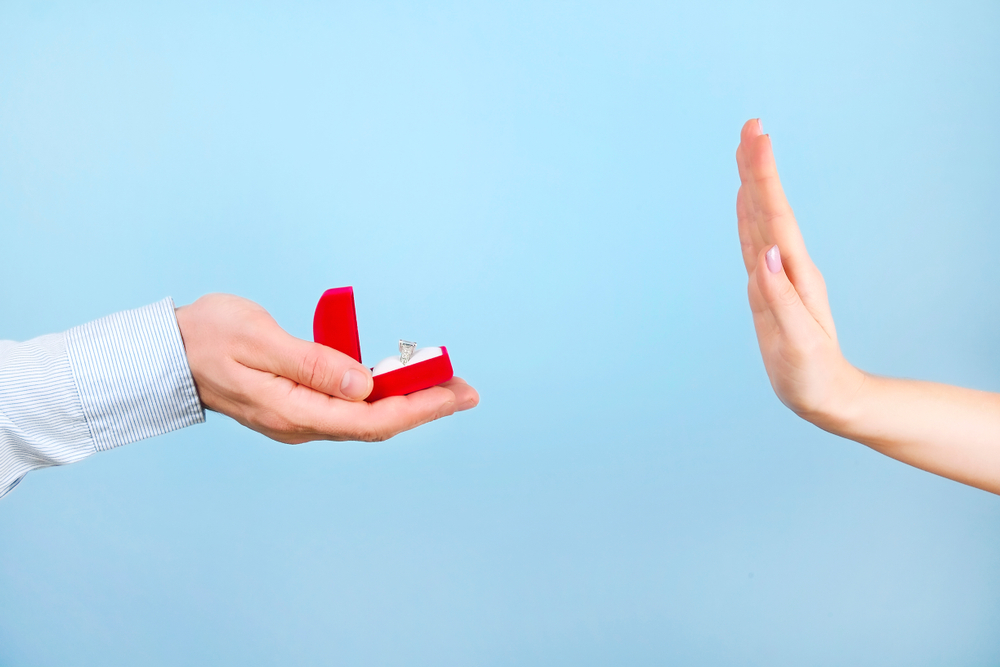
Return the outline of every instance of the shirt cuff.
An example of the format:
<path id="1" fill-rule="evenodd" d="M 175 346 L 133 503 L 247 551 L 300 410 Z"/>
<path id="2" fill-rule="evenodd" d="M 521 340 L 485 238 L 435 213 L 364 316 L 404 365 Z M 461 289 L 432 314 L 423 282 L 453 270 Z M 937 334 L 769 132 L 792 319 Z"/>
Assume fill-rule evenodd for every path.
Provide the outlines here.
<path id="1" fill-rule="evenodd" d="M 85 416 L 97 451 L 103 451 L 205 421 L 205 413 L 194 384 L 176 318 L 172 298 L 142 308 L 120 312 L 66 331 L 67 350 Z"/>

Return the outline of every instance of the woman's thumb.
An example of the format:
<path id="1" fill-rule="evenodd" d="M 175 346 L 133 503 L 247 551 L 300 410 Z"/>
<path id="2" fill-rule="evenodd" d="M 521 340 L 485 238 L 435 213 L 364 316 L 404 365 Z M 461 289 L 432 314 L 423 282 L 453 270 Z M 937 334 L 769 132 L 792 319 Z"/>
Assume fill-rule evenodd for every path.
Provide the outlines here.
<path id="1" fill-rule="evenodd" d="M 779 328 L 788 335 L 793 336 L 797 333 L 804 333 L 813 318 L 806 309 L 783 267 L 779 247 L 774 245 L 764 251 L 758 259 L 756 275 L 760 292 Z"/>

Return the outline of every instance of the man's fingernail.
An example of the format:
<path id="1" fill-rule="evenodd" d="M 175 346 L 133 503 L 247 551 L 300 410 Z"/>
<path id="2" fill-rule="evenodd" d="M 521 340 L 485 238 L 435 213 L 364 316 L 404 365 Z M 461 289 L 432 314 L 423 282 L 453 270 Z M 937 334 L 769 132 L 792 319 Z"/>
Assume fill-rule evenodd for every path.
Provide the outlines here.
<path id="1" fill-rule="evenodd" d="M 771 273 L 777 273 L 781 271 L 782 266 L 780 253 L 777 245 L 773 245 L 765 254 L 765 260 L 768 268 Z"/>
<path id="2" fill-rule="evenodd" d="M 366 375 L 360 371 L 354 369 L 350 369 L 344 373 L 341 385 L 341 393 L 348 398 L 357 399 L 363 398 L 366 394 L 368 389 L 368 379 Z"/>
<path id="3" fill-rule="evenodd" d="M 757 119 L 758 129 L 761 135 L 762 134 L 763 134 L 762 122 L 760 118 Z"/>

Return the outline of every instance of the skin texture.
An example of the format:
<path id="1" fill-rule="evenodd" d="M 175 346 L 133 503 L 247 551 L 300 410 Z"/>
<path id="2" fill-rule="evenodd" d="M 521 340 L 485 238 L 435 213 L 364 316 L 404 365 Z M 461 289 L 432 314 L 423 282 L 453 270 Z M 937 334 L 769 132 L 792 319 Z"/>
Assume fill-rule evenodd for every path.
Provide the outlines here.
<path id="1" fill-rule="evenodd" d="M 861 371 L 850 364 L 841 353 L 823 277 L 810 258 L 793 212 L 784 194 L 777 171 L 769 135 L 764 135 L 758 118 L 745 123 L 736 155 L 741 184 L 737 197 L 737 215 L 742 254 L 748 277 L 748 296 L 763 361 L 772 386 L 780 401 L 801 417 L 830 432 L 863 443 L 879 452 L 920 468 L 1000 495 L 1000 395 L 934 383 L 881 377 Z"/>
<path id="2" fill-rule="evenodd" d="M 230 416 L 238 422 L 279 442 L 295 444 L 316 440 L 336 440 L 381 441 L 425 423 L 478 405 L 478 392 L 459 378 L 407 396 L 390 397 L 370 404 L 363 400 L 372 390 L 371 371 L 348 356 L 329 347 L 296 338 L 285 332 L 261 306 L 240 297 L 213 293 L 175 311 L 187 353 L 189 364 L 202 402 L 207 408 Z"/>

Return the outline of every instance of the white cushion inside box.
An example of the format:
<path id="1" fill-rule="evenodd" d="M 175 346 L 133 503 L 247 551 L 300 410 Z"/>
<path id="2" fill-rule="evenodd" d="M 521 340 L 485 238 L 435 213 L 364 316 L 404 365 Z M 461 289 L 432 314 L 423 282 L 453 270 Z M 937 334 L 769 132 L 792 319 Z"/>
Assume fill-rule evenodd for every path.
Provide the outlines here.
<path id="1" fill-rule="evenodd" d="M 442 349 L 439 347 L 428 347 L 426 348 L 420 348 L 415 351 L 406 365 L 407 367 L 425 361 L 442 356 Z M 392 356 L 382 360 L 375 365 L 372 371 L 373 376 L 400 369 L 404 367 L 400 360 L 399 356 Z"/>

